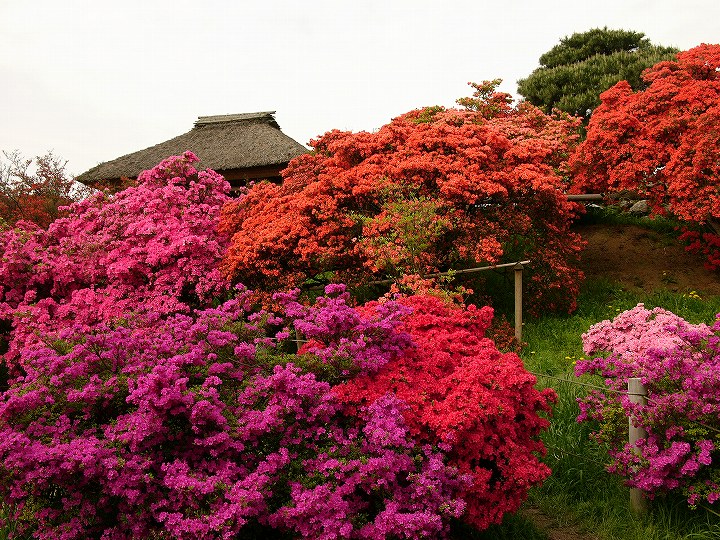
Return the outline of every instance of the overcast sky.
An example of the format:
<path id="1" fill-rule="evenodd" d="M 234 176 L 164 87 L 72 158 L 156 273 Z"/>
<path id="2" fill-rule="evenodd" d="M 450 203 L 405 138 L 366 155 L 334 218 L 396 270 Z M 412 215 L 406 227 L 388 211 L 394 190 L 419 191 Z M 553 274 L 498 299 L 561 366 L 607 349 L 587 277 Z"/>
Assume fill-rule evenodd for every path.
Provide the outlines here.
<path id="1" fill-rule="evenodd" d="M 472 94 L 467 82 L 503 78 L 502 90 L 516 94 L 516 82 L 538 67 L 538 57 L 566 36 L 598 27 L 642 31 L 653 43 L 687 49 L 702 43 L 720 43 L 720 0 L 503 0 L 369 0 L 259 1 L 113 0 L 0 0 L 0 149 L 33 157 L 50 150 L 68 162 L 68 172 L 76 175 L 101 162 L 156 144 L 188 131 L 198 116 L 274 110 L 283 131 L 303 144 L 329 130 L 373 130 L 408 110 L 431 105 L 453 106 L 455 99 Z"/>

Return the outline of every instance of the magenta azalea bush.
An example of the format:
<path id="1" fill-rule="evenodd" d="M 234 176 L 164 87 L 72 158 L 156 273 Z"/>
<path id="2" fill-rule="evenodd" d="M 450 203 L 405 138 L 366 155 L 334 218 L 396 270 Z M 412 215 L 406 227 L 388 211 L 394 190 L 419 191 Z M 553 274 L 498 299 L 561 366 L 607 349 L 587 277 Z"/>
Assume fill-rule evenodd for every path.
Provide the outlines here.
<path id="1" fill-rule="evenodd" d="M 599 428 L 594 434 L 597 439 L 609 445 L 612 462 L 609 469 L 625 477 L 628 485 L 644 490 L 651 497 L 657 493 L 673 490 L 681 491 L 692 506 L 702 502 L 713 504 L 720 499 L 720 314 L 713 326 L 691 324 L 673 313 L 660 308 L 649 310 L 641 304 L 620 314 L 613 320 L 595 324 L 583 337 L 585 355 L 603 355 L 577 362 L 576 376 L 587 373 L 602 376 L 608 388 L 608 392 L 594 391 L 580 401 L 581 412 L 578 421 L 599 421 Z M 631 403 L 627 394 L 627 379 L 638 376 L 648 390 L 647 405 Z M 647 437 L 630 446 L 628 440 L 628 417 L 647 431 Z"/>
<path id="2" fill-rule="evenodd" d="M 336 390 L 342 383 L 390 370 L 416 347 L 405 327 L 416 317 L 407 302 L 386 301 L 355 308 L 343 285 L 331 285 L 313 302 L 301 301 L 299 290 L 275 294 L 269 307 L 257 305 L 258 297 L 239 284 L 228 283 L 217 271 L 228 242 L 216 231 L 220 209 L 228 199 L 228 185 L 216 172 L 195 170 L 196 157 L 190 153 L 169 159 L 141 175 L 136 186 L 114 195 L 98 194 L 69 208 L 68 216 L 43 229 L 24 223 L 2 233 L 0 268 L 0 308 L 6 351 L 1 360 L 10 372 L 0 397 L 0 495 L 11 536 L 46 539 L 215 538 L 299 537 L 313 539 L 443 538 L 454 519 L 467 519 L 469 506 L 496 519 L 503 494 L 492 481 L 493 471 L 502 469 L 511 486 L 522 486 L 505 496 L 515 504 L 548 473 L 534 456 L 544 451 L 537 437 L 550 397 L 524 385 L 512 391 L 496 385 L 485 388 L 489 380 L 529 377 L 519 361 L 474 369 L 488 374 L 461 381 L 469 394 L 503 393 L 502 400 L 488 400 L 488 409 L 513 399 L 523 403 L 523 421 L 539 428 L 527 435 L 481 420 L 469 437 L 509 438 L 524 458 L 522 469 L 478 459 L 473 474 L 487 473 L 488 489 L 453 461 L 453 444 L 417 436 L 411 403 L 389 390 L 356 407 L 348 407 Z M 449 355 L 448 344 L 437 344 L 436 356 Z M 477 310 L 456 307 L 472 319 Z M 492 503 L 483 496 L 492 487 Z"/>
<path id="3" fill-rule="evenodd" d="M 18 226 L 3 233 L 0 245 L 0 318 L 12 324 L 14 331 L 6 361 L 15 362 L 23 345 L 34 341 L 38 332 L 56 330 L 71 322 L 89 327 L 100 322 L 108 322 L 131 313 L 145 312 L 163 314 L 186 312 L 192 307 L 207 304 L 229 287 L 216 268 L 228 244 L 217 232 L 220 208 L 229 198 L 229 184 L 218 174 L 210 170 L 199 172 L 192 165 L 199 159 L 189 151 L 182 156 L 172 157 L 140 175 L 137 185 L 111 196 L 100 193 L 72 206 L 69 217 L 56 220 L 45 230 L 30 222 L 19 222 Z"/>
<path id="4" fill-rule="evenodd" d="M 15 379 L 0 403 L 0 446 L 5 502 L 15 505 L 21 533 L 26 525 L 38 538 L 147 538 L 160 532 L 172 538 L 230 538 L 247 528 L 269 528 L 294 532 L 305 538 L 416 538 L 440 534 L 450 517 L 461 517 L 466 504 L 455 495 L 469 480 L 445 464 L 442 452 L 414 444 L 402 415 L 403 404 L 390 394 L 376 401 L 354 418 L 344 417 L 328 383 L 302 368 L 304 358 L 287 353 L 287 330 L 271 331 L 275 325 L 305 321 L 250 309 L 247 292 L 214 308 L 164 318 L 143 314 L 123 324 L 71 325 L 56 334 L 47 334 L 21 352 L 26 375 Z M 292 313 L 306 312 L 306 319 L 334 321 L 314 335 L 328 345 L 324 353 L 343 359 L 343 336 L 366 332 L 374 337 L 362 346 L 356 338 L 354 348 L 360 358 L 372 357 L 376 365 L 387 361 L 408 339 L 393 331 L 403 310 L 385 305 L 373 318 L 358 320 L 353 309 L 333 301 L 319 307 L 300 310 L 289 304 Z"/>

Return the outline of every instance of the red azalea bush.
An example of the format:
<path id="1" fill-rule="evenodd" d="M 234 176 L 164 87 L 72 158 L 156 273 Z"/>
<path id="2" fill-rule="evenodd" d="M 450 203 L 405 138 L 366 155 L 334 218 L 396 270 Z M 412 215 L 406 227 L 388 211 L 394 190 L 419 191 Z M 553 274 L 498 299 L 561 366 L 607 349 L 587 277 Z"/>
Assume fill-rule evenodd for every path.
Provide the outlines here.
<path id="1" fill-rule="evenodd" d="M 377 373 L 358 377 L 335 388 L 335 392 L 352 408 L 365 406 L 390 392 L 407 404 L 404 414 L 412 434 L 420 441 L 441 447 L 446 453 L 450 464 L 472 477 L 472 485 L 465 488 L 462 495 L 468 505 L 466 521 L 480 528 L 500 522 L 504 513 L 516 511 L 532 486 L 541 483 L 551 472 L 537 457 L 545 451 L 537 435 L 550 424 L 537 413 L 547 413 L 556 397 L 551 389 L 535 390 L 536 378 L 526 371 L 519 357 L 513 353 L 500 353 L 492 341 L 483 336 L 492 321 L 492 309 L 451 305 L 434 296 L 416 296 L 401 299 L 400 303 L 413 309 L 412 315 L 406 317 L 401 328 L 412 336 L 415 347 L 391 361 Z"/>
<path id="2" fill-rule="evenodd" d="M 649 310 L 641 304 L 631 310 L 622 313 L 613 320 L 596 324 L 583 336 L 584 350 L 587 355 L 604 355 L 576 363 L 576 375 L 589 373 L 605 377 L 608 392 L 595 391 L 580 401 L 581 412 L 578 421 L 597 421 L 600 427 L 593 436 L 609 445 L 612 462 L 609 469 L 625 477 L 629 485 L 644 490 L 651 497 L 657 492 L 676 490 L 683 492 L 692 506 L 699 502 L 716 503 L 720 498 L 720 354 L 720 316 L 712 327 L 691 324 L 671 312 L 658 308 Z M 645 405 L 631 403 L 627 394 L 627 379 L 638 376 L 647 389 L 649 402 Z M 647 436 L 632 445 L 628 443 L 628 417 L 647 431 Z"/>
<path id="3" fill-rule="evenodd" d="M 574 207 L 563 195 L 564 182 L 562 173 L 568 154 L 576 142 L 578 120 L 548 116 L 527 103 L 511 108 L 508 95 L 493 91 L 495 82 L 476 86 L 475 98 L 464 99 L 465 110 L 436 107 L 412 111 L 396 118 L 375 133 L 330 131 L 313 143 L 314 152 L 294 159 L 285 171 L 282 185 L 263 183 L 252 186 L 243 196 L 222 208 L 221 229 L 232 237 L 223 265 L 225 274 L 257 289 L 279 289 L 327 279 L 356 284 L 387 278 L 393 279 L 510 260 L 532 259 L 527 287 L 531 310 L 573 309 L 581 275 L 575 263 L 582 240 L 569 229 Z"/>
<path id="4" fill-rule="evenodd" d="M 574 173 L 574 191 L 606 192 L 629 190 L 650 200 L 654 212 L 661 215 L 668 213 L 687 224 L 685 238 L 691 241 L 690 249 L 704 253 L 709 268 L 720 269 L 720 165 L 717 158 L 720 149 L 720 45 L 703 45 L 677 54 L 677 60 L 660 62 L 644 73 L 645 89 L 634 92 L 626 82 L 622 81 L 601 95 L 602 104 L 593 112 L 588 128 L 587 137 L 570 160 Z"/>

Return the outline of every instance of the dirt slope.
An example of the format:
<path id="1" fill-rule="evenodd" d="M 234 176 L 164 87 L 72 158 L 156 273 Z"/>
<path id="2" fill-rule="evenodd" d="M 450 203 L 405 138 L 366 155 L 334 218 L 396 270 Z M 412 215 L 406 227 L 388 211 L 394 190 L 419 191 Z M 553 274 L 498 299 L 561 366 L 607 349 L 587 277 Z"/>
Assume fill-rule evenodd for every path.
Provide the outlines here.
<path id="1" fill-rule="evenodd" d="M 576 229 L 589 244 L 582 256 L 582 268 L 587 277 L 602 276 L 621 283 L 628 289 L 654 290 L 663 288 L 678 292 L 688 292 L 695 291 L 701 295 L 720 295 L 720 272 L 709 272 L 703 265 L 703 259 L 699 256 L 686 252 L 685 247 L 667 235 L 632 225 L 584 225 Z"/>

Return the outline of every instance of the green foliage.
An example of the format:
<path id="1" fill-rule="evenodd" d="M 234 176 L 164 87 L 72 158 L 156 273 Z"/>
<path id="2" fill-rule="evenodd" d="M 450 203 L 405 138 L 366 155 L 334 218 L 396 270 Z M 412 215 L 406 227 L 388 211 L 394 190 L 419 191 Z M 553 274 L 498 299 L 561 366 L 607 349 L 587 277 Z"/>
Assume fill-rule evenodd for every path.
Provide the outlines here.
<path id="1" fill-rule="evenodd" d="M 11 539 L 18 540 L 30 540 L 30 535 L 18 535 L 16 524 L 13 518 L 15 508 L 1 501 L 0 502 L 0 540 L 7 540 Z M 26 508 L 25 512 L 33 511 L 30 508 Z M 2 472 L 1 467 L 0 472 Z"/>
<path id="2" fill-rule="evenodd" d="M 541 66 L 551 68 L 584 61 L 596 55 L 609 55 L 622 51 L 630 51 L 651 46 L 649 40 L 640 32 L 621 30 L 610 30 L 606 27 L 602 29 L 597 28 L 581 33 L 575 33 L 571 36 L 561 39 L 560 43 L 541 56 L 540 61 Z"/>
<path id="3" fill-rule="evenodd" d="M 441 106 L 430 106 L 424 108 L 420 110 L 416 118 L 413 119 L 412 122 L 417 124 L 428 123 L 432 123 L 437 113 L 444 111 L 444 108 Z"/>
<path id="4" fill-rule="evenodd" d="M 678 49 L 653 45 L 642 33 L 623 30 L 610 30 L 597 28 L 561 39 L 560 43 L 539 57 L 540 66 L 526 78 L 518 81 L 518 92 L 528 101 L 549 113 L 555 108 L 588 120 L 591 113 L 600 103 L 599 95 L 619 81 L 626 80 L 635 89 L 643 88 L 642 72 L 660 61 L 673 59 Z"/>
<path id="5" fill-rule="evenodd" d="M 600 223 L 607 225 L 634 225 L 657 232 L 661 234 L 667 235 L 674 240 L 677 240 L 681 223 L 669 216 L 649 215 L 636 215 L 623 210 L 617 206 L 608 206 L 588 205 L 585 212 L 579 217 L 576 223 L 586 225 Z"/>
<path id="6" fill-rule="evenodd" d="M 422 196 L 414 198 L 388 201 L 382 205 L 383 213 L 375 220 L 385 233 L 369 240 L 370 245 L 378 252 L 378 259 L 374 264 L 392 276 L 399 274 L 398 263 L 402 264 L 403 270 L 416 274 L 421 274 L 429 263 L 427 255 L 436 244 L 440 243 L 452 226 L 450 219 L 441 215 L 443 209 L 435 200 Z M 363 216 L 363 222 L 372 223 L 372 219 Z"/>

